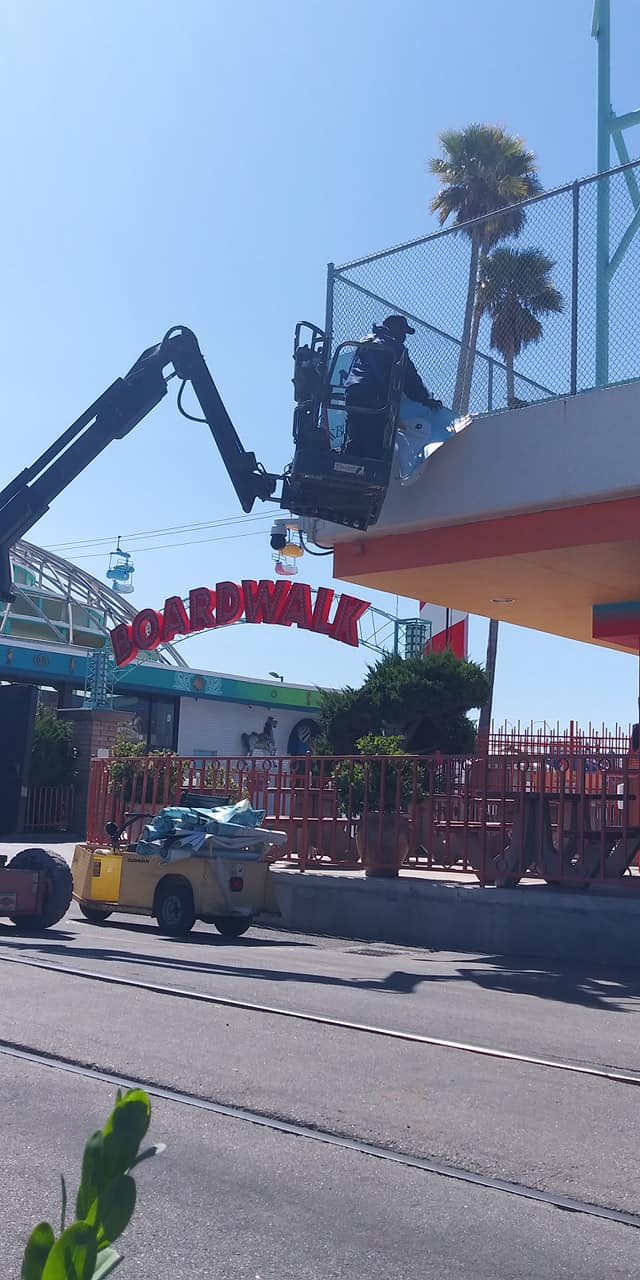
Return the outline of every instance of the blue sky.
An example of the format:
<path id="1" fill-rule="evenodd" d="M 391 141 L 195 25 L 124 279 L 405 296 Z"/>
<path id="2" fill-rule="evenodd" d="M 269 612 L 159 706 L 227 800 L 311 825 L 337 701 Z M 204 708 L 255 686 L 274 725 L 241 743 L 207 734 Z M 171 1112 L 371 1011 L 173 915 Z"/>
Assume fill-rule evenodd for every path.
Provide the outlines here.
<path id="1" fill-rule="evenodd" d="M 520 6 L 506 0 L 453 0 L 446 6 L 426 0 L 320 0 L 235 3 L 231 0 L 118 0 L 99 5 L 78 0 L 5 0 L 1 18 L 0 125 L 4 176 L 0 223 L 3 248 L 0 399 L 4 426 L 3 471 L 8 478 L 51 442 L 144 349 L 178 321 L 193 327 L 242 438 L 269 468 L 278 470 L 290 455 L 292 331 L 297 318 L 323 318 L 326 261 L 340 262 L 426 232 L 435 225 L 427 207 L 436 187 L 425 169 L 441 128 L 497 120 L 524 137 L 536 153 L 545 188 L 592 172 L 595 166 L 595 45 L 590 36 L 592 0 L 543 0 Z M 113 446 L 62 496 L 30 536 L 46 546 L 238 516 L 235 498 L 205 428 L 183 421 L 171 396 L 128 439 Z M 496 687 L 496 719 L 626 721 L 634 714 L 636 660 L 504 626 Z M 160 607 L 164 596 L 227 577 L 268 576 L 273 569 L 266 520 L 225 530 L 161 537 L 136 555 L 136 602 Z M 275 668 L 291 680 L 338 684 L 359 679 L 368 658 L 324 639 L 249 626 L 201 636 L 188 649 L 192 661 L 217 670 L 260 676 Z M 614 103 L 619 111 L 635 108 L 640 18 L 635 0 L 613 0 Z M 315 584 L 328 581 L 330 561 L 304 559 L 302 577 Z M 107 561 L 80 548 L 70 557 L 100 577 Z M 487 623 L 477 620 L 471 630 L 472 656 L 483 658 Z M 380 596 L 381 607 L 394 611 L 395 600 Z M 640 130 L 627 138 L 636 156 Z M 166 548 L 193 538 L 197 545 Z"/>

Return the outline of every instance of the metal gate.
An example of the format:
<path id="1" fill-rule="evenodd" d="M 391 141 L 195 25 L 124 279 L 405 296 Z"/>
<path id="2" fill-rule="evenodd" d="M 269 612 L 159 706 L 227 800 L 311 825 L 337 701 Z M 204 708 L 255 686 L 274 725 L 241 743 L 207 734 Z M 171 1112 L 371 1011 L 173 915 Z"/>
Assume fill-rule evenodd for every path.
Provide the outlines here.
<path id="1" fill-rule="evenodd" d="M 38 692 L 35 686 L 15 684 L 0 686 L 0 835 L 12 834 L 23 830 L 29 775 L 31 751 Z"/>

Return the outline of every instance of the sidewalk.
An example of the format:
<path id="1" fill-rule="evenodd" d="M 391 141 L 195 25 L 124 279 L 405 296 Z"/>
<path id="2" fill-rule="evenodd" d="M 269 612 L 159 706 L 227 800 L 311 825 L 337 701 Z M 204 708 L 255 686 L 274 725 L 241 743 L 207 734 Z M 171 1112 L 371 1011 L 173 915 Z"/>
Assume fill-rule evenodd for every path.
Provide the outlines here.
<path id="1" fill-rule="evenodd" d="M 34 847 L 50 848 L 56 850 L 71 864 L 74 849 L 79 840 L 68 834 L 58 832 L 53 834 L 39 833 L 30 833 L 20 836 L 10 837 L 0 842 L 0 854 L 10 859 L 21 850 Z"/>

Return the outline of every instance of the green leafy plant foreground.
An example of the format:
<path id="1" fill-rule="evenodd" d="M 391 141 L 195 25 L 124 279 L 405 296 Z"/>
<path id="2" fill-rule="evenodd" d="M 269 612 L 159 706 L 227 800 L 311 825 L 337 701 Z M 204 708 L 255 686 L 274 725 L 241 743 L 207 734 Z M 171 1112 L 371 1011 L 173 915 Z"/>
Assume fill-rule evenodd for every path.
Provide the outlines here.
<path id="1" fill-rule="evenodd" d="M 130 1223 L 136 1204 L 136 1185 L 132 1173 L 135 1167 L 165 1149 L 160 1143 L 139 1151 L 149 1126 L 151 1110 L 150 1098 L 143 1090 L 135 1089 L 122 1094 L 119 1090 L 115 1106 L 104 1127 L 91 1135 L 84 1149 L 80 1184 L 75 1204 L 76 1220 L 66 1226 L 67 1197 L 65 1182 L 62 1178 L 62 1205 L 60 1234 L 57 1239 L 51 1224 L 40 1222 L 32 1231 L 26 1246 L 21 1269 L 21 1280 L 103 1280 L 113 1272 L 123 1258 L 113 1246 Z"/>

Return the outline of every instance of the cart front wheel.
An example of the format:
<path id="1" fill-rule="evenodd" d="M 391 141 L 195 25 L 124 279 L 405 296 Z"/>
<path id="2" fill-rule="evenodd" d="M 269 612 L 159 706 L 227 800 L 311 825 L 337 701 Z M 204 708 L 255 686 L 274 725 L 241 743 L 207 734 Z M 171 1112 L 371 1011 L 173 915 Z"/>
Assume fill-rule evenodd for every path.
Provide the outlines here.
<path id="1" fill-rule="evenodd" d="M 171 936 L 186 936 L 191 930 L 195 922 L 195 911 L 192 890 L 188 883 L 178 880 L 169 880 L 161 883 L 157 891 L 154 912 L 159 928 L 165 933 Z"/>
<path id="2" fill-rule="evenodd" d="M 81 912 L 88 922 L 95 924 L 99 924 L 107 920 L 112 914 L 111 910 L 107 909 L 103 909 L 79 903 L 79 907 Z"/>
<path id="3" fill-rule="evenodd" d="M 221 917 L 217 916 L 212 918 L 216 929 L 223 937 L 232 938 L 236 938 L 241 936 L 246 933 L 253 923 L 253 917 L 241 917 L 231 916 Z"/>

